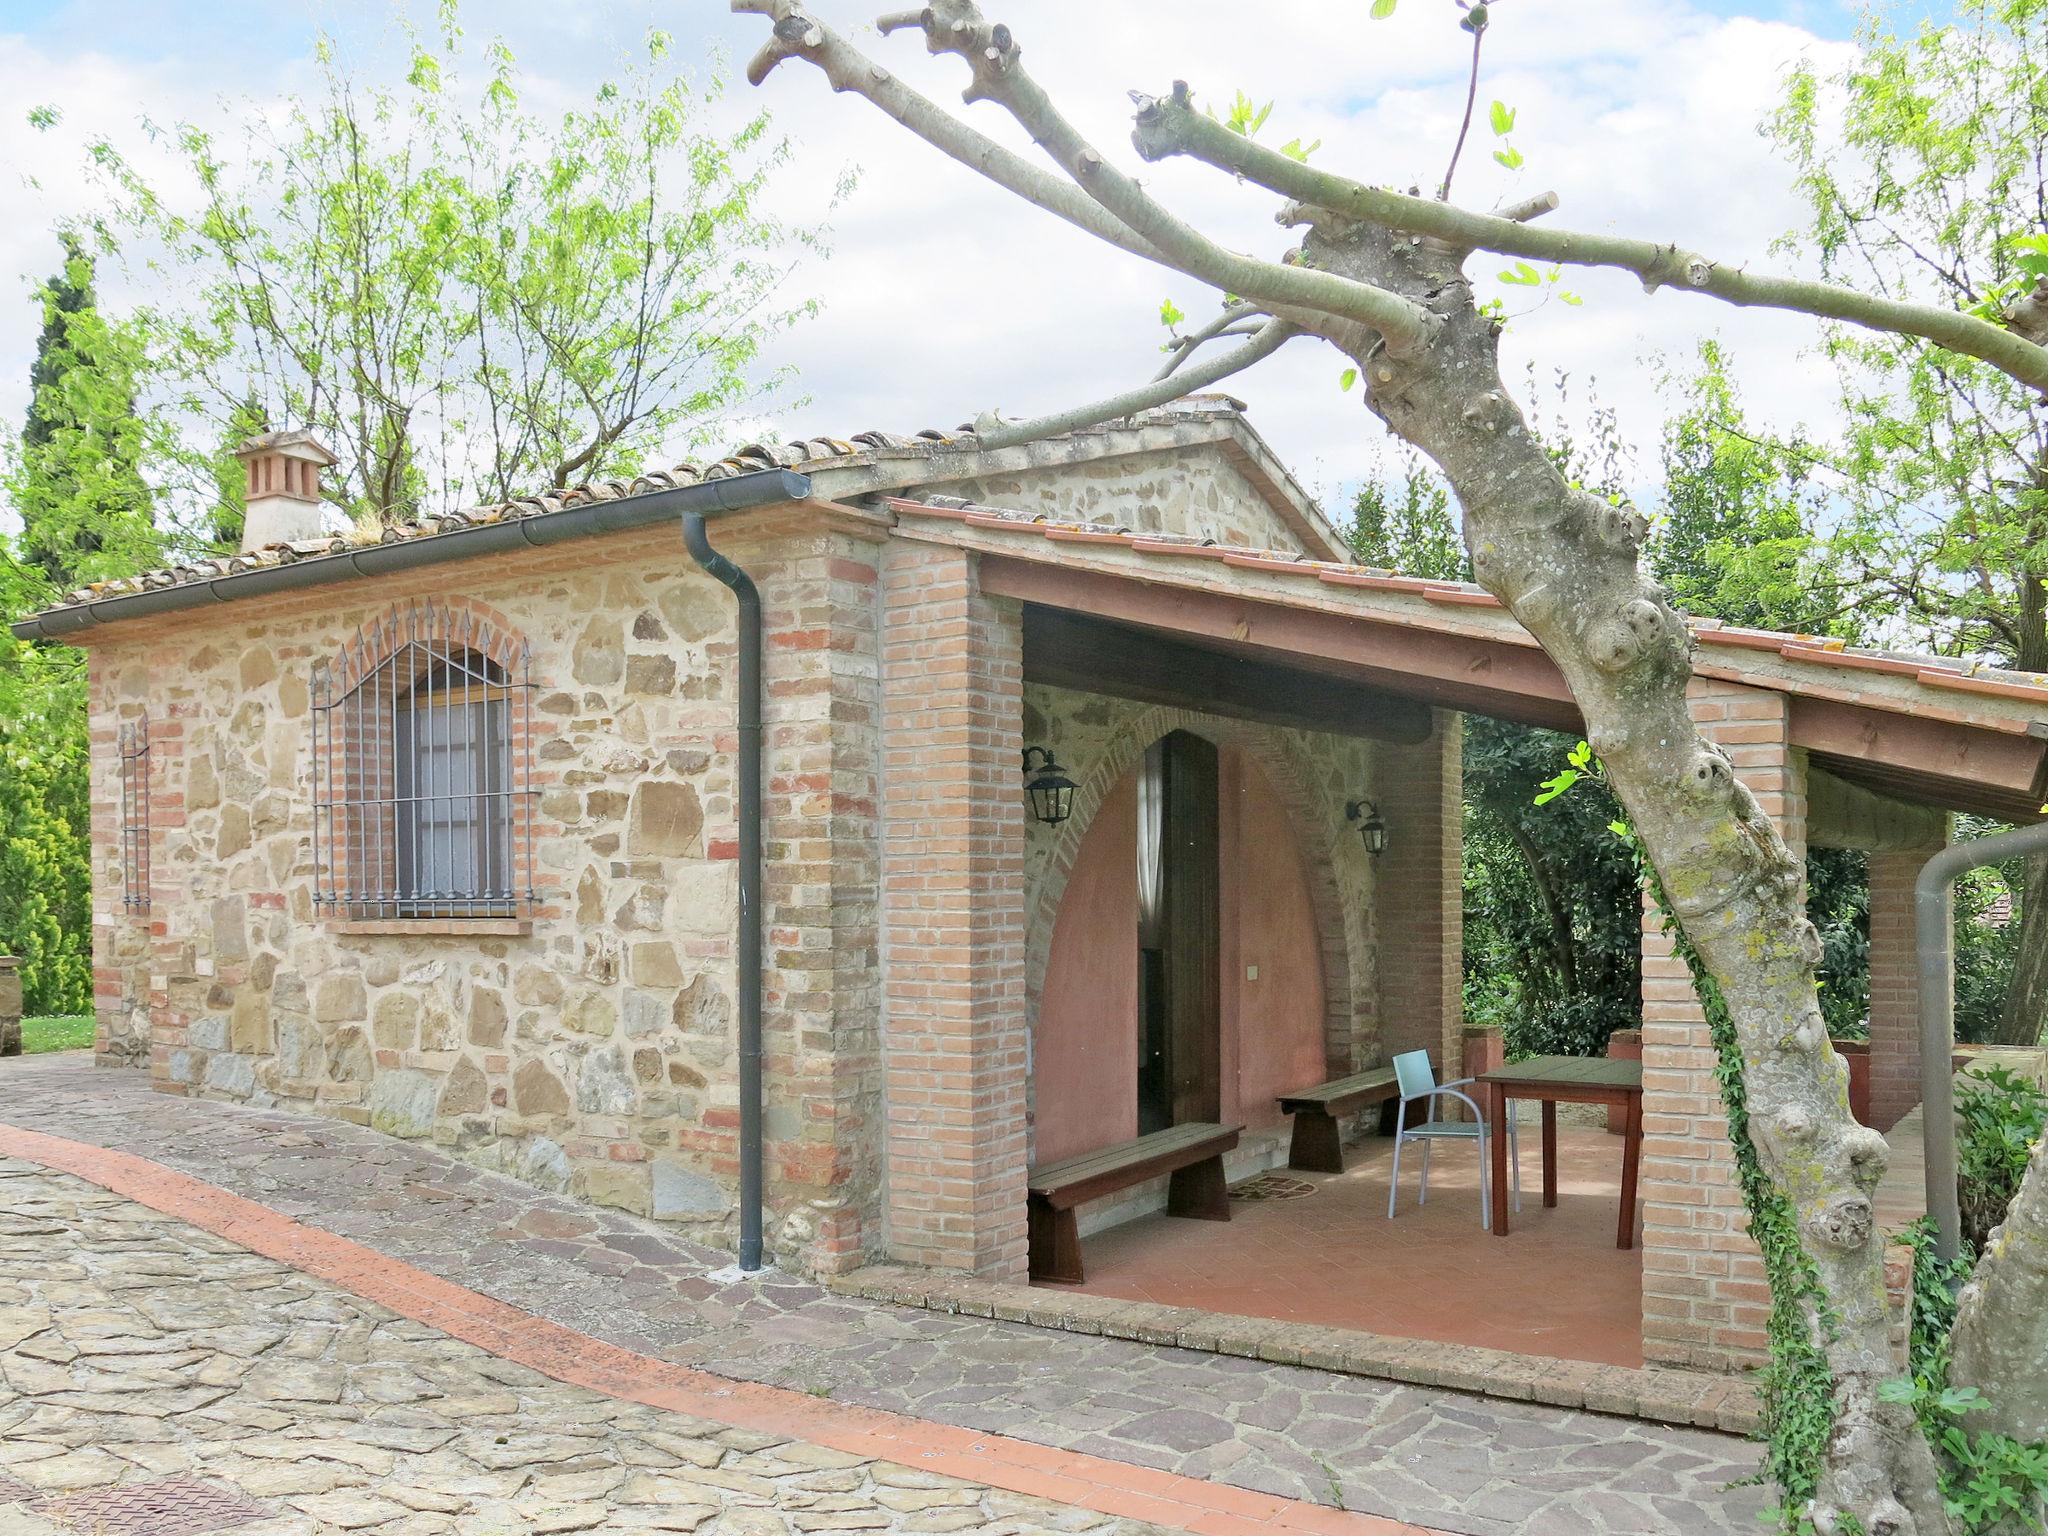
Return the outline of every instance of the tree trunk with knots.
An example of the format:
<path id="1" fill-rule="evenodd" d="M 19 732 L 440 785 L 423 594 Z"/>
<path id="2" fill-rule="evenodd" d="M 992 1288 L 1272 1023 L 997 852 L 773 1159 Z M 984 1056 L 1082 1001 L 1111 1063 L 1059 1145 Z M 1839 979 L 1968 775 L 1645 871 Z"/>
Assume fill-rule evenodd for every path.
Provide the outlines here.
<path id="1" fill-rule="evenodd" d="M 1135 413 L 1248 367 L 1297 335 L 1319 336 L 1355 363 L 1373 413 L 1443 470 L 1459 501 L 1475 575 L 1540 642 L 1564 675 L 1598 754 L 1692 944 L 1720 987 L 1739 1038 L 1752 1134 L 1764 1166 L 1793 1209 L 1829 1315 L 1813 1332 L 1833 1376 L 1836 1420 L 1810 1517 L 1823 1536 L 1930 1536 L 1950 1530 L 1930 1448 L 1907 1405 L 1884 1402 L 1878 1387 L 1895 1373 L 1873 1192 L 1885 1169 L 1887 1144 L 1849 1115 L 1846 1066 L 1830 1047 L 1815 991 L 1821 940 L 1804 913 L 1804 870 L 1720 751 L 1700 737 L 1687 708 L 1691 637 L 1665 592 L 1640 571 L 1644 519 L 1568 485 L 1531 432 L 1499 372 L 1498 322 L 1480 313 L 1464 266 L 1475 252 L 1632 271 L 1650 288 L 1821 317 L 1912 336 L 1986 361 L 2035 388 L 2048 389 L 2048 353 L 2036 343 L 2030 306 L 2006 323 L 1807 281 L 1761 275 L 1669 244 L 1534 225 L 1557 204 L 1546 195 L 1491 215 L 1333 175 L 1261 146 L 1194 108 L 1184 84 L 1162 97 L 1140 97 L 1133 143 L 1147 161 L 1189 156 L 1286 199 L 1279 219 L 1303 234 L 1277 261 L 1230 251 L 1179 219 L 1079 134 L 1024 67 L 1017 38 L 965 0 L 882 16 L 879 31 L 916 30 L 931 53 L 957 56 L 971 77 L 963 99 L 1004 108 L 1052 162 L 1052 171 L 980 134 L 836 35 L 795 0 L 733 0 L 734 9 L 770 17 L 773 30 L 747 71 L 757 85 L 784 60 L 802 60 L 975 172 L 1126 252 L 1213 285 L 1227 300 L 1218 321 L 1178 343 L 1159 379 L 1100 402 L 1021 423 L 979 420 L 977 438 L 989 449 Z M 2030 1270 L 1991 1256 L 1978 1309 L 2020 1327 L 2004 1296 L 2032 1297 Z M 1251 339 L 1205 364 L 1189 361 L 1211 339 L 1249 334 Z"/>
<path id="2" fill-rule="evenodd" d="M 1986 1262 L 1962 1293 L 1952 1334 L 1954 1384 L 1979 1389 L 1984 1403 L 1972 1416 L 1973 1427 L 2005 1434 L 2024 1443 L 2048 1442 L 2048 1161 L 2037 1144 L 2026 1175 L 2005 1219 L 1986 1243 Z"/>
<path id="3" fill-rule="evenodd" d="M 1719 749 L 1701 738 L 1686 705 L 1691 640 L 1683 621 L 1639 567 L 1644 520 L 1567 484 L 1526 425 L 1499 372 L 1496 323 L 1478 314 L 1458 248 L 1299 207 L 1306 261 L 1422 303 L 1438 321 L 1426 343 L 1397 353 L 1354 328 L 1321 327 L 1360 367 L 1370 406 L 1391 429 L 1439 464 L 1459 499 L 1475 576 L 1536 637 L 1564 674 L 1601 762 L 1692 943 L 1721 987 L 1743 1048 L 1753 1133 L 1766 1168 L 1798 1212 L 1802 1240 L 1840 1324 L 1822 1343 L 1837 1386 L 1837 1421 L 1814 1523 L 1825 1533 L 1843 1529 L 1839 1514 L 1854 1513 L 1868 1532 L 1946 1531 L 1931 1452 L 1908 1408 L 1879 1400 L 1878 1385 L 1896 1374 L 1873 1193 L 1886 1168 L 1887 1144 L 1848 1113 L 1846 1064 L 1831 1049 L 1813 981 L 1822 945 L 1805 912 L 1804 870 Z M 1140 124 L 1140 144 L 1169 132 L 1169 104 Z"/>

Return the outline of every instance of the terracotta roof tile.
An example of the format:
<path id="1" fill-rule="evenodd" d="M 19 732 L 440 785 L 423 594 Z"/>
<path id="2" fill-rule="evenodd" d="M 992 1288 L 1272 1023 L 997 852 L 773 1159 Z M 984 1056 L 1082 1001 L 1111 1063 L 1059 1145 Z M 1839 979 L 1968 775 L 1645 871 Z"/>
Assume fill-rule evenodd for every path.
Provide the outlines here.
<path id="1" fill-rule="evenodd" d="M 888 496 L 882 503 L 900 515 L 954 517 L 975 526 L 1038 535 L 1052 540 L 1120 544 L 1145 557 L 1219 559 L 1229 566 L 1315 579 L 1328 584 L 1408 594 L 1441 606 L 1505 609 L 1498 598 L 1473 584 L 1409 576 L 1380 568 L 1337 564 L 1294 552 L 1229 546 L 1169 533 L 1131 534 L 1129 530 L 1050 522 L 1044 518 L 949 498 L 908 499 Z M 1868 670 L 1907 675 L 1929 686 L 2048 703 L 2048 677 L 1967 666 L 1949 658 L 1852 647 L 1837 639 L 1754 629 L 1687 617 L 1693 638 L 1708 645 L 1774 653 L 1788 661 L 1838 669 Z"/>
<path id="2" fill-rule="evenodd" d="M 539 516 L 594 503 L 772 469 L 815 470 L 870 456 L 916 456 L 954 447 L 972 449 L 976 439 L 971 423 L 949 431 L 929 428 L 909 436 L 879 431 L 861 432 L 848 439 L 825 437 L 748 444 L 704 463 L 687 462 L 626 477 L 612 477 L 385 526 L 376 538 L 383 543 L 405 542 L 480 524 Z M 201 559 L 128 577 L 89 584 L 67 595 L 65 605 L 85 604 L 129 593 L 200 582 L 362 546 L 360 535 L 340 534 L 287 544 L 275 544 L 244 553 Z M 1083 429 L 1068 436 L 1084 436 L 1125 426 L 1242 416 L 1240 405 L 1223 395 L 1197 395 L 1104 427 Z"/>

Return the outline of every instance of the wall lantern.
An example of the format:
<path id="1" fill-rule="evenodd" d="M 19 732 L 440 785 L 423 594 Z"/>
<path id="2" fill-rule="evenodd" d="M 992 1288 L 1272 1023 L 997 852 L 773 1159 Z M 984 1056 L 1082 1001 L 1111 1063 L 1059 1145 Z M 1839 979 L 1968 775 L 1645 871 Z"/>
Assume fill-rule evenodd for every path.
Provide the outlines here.
<path id="1" fill-rule="evenodd" d="M 1052 752 L 1044 747 L 1031 746 L 1024 749 L 1022 770 L 1027 780 L 1026 786 L 1035 819 L 1044 824 L 1057 824 L 1069 819 L 1077 786 L 1057 763 Z M 1034 771 L 1034 755 L 1040 760 Z"/>
<path id="2" fill-rule="evenodd" d="M 1356 826 L 1367 851 L 1376 858 L 1387 849 L 1389 837 L 1387 824 L 1375 803 L 1369 800 L 1353 800 L 1348 803 L 1345 812 L 1347 821 Z"/>

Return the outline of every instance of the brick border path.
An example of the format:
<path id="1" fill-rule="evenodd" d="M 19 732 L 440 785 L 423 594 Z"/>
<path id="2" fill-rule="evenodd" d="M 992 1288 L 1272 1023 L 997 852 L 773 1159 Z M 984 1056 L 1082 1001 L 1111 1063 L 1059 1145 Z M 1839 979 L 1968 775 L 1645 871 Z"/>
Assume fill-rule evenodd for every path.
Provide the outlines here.
<path id="1" fill-rule="evenodd" d="M 1362 1513 L 1342 1511 L 882 1411 L 832 1403 L 785 1389 L 734 1381 L 640 1355 L 497 1302 L 352 1241 L 310 1228 L 266 1207 L 137 1156 L 0 1124 L 0 1154 L 85 1180 L 362 1297 L 553 1379 L 624 1400 L 887 1461 L 1056 1502 L 1211 1536 L 1442 1536 L 1421 1527 Z"/>
<path id="2" fill-rule="evenodd" d="M 466 1162 L 456 1149 L 398 1139 L 285 1104 L 262 1106 L 153 1094 L 145 1076 L 70 1056 L 0 1063 L 0 1121 L 147 1158 L 566 1329 L 667 1364 L 951 1426 L 977 1438 L 993 1435 L 1294 1501 L 1347 1508 L 1464 1536 L 1712 1536 L 1750 1528 L 1770 1493 L 1733 1484 L 1755 1473 L 1758 1449 L 1728 1435 L 1347 1375 L 1112 1336 L 1058 1332 L 986 1316 L 914 1310 L 843 1295 L 775 1270 L 735 1284 L 728 1254 L 693 1242 L 676 1228 L 534 1188 Z"/>

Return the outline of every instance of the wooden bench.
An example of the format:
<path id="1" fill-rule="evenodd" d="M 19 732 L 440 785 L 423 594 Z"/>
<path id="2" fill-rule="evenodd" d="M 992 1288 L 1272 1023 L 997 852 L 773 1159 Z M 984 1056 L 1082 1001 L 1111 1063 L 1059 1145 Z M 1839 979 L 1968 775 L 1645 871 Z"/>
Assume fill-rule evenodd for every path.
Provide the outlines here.
<path id="1" fill-rule="evenodd" d="M 1337 1174 L 1344 1172 L 1341 1120 L 1371 1105 L 1396 1099 L 1399 1091 L 1392 1066 L 1360 1072 L 1279 1098 L 1280 1109 L 1293 1117 L 1288 1167 L 1297 1170 Z"/>
<path id="2" fill-rule="evenodd" d="M 1170 1177 L 1167 1214 L 1209 1220 L 1229 1220 L 1229 1205 L 1222 1156 L 1237 1145 L 1242 1128 L 1191 1122 L 1065 1160 L 1030 1168 L 1028 1175 L 1029 1276 L 1034 1281 L 1079 1284 L 1084 1279 L 1075 1207 L 1168 1173 Z"/>

